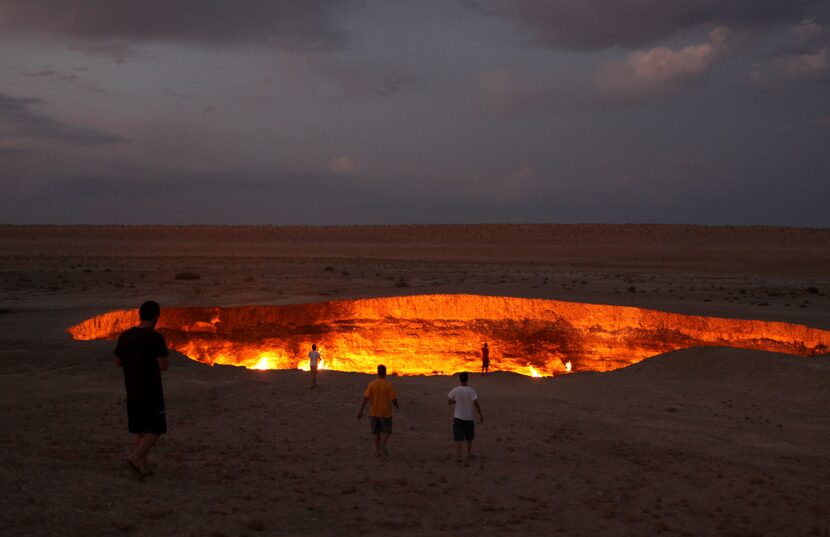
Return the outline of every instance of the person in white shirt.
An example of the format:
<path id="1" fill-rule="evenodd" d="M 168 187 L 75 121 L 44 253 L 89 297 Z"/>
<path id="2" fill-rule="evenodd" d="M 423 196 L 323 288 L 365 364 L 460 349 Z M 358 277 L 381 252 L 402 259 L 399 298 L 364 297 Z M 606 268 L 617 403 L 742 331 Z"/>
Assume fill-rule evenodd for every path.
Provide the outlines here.
<path id="1" fill-rule="evenodd" d="M 316 382 L 318 367 L 318 363 L 320 359 L 320 354 L 317 350 L 316 344 L 312 344 L 312 349 L 308 355 L 309 359 L 309 363 L 311 374 L 311 384 L 310 389 L 313 389 L 317 387 L 317 380 Z"/>
<path id="2" fill-rule="evenodd" d="M 475 434 L 475 421 L 474 408 L 479 415 L 479 424 L 483 424 L 483 415 L 475 390 L 467 385 L 468 379 L 468 373 L 462 371 L 459 375 L 460 385 L 453 388 L 448 394 L 448 405 L 455 405 L 453 423 L 453 437 L 455 442 L 457 459 L 461 461 L 462 445 L 466 440 L 467 458 L 472 457 L 471 450 L 472 444 Z"/>

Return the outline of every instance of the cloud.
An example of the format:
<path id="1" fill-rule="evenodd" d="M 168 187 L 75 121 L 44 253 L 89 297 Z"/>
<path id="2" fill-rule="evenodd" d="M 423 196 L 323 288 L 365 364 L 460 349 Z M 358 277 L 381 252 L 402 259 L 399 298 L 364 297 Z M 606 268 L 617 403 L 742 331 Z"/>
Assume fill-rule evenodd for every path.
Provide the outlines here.
<path id="1" fill-rule="evenodd" d="M 173 97 L 179 99 L 193 99 L 197 97 L 197 95 L 182 92 L 174 88 L 166 87 L 161 90 L 165 95 Z"/>
<path id="2" fill-rule="evenodd" d="M 0 32 L 6 37 L 43 37 L 63 41 L 70 47 L 123 60 L 127 58 L 130 44 L 150 42 L 172 42 L 214 45 L 259 44 L 294 51 L 323 51 L 345 48 L 349 36 L 333 22 L 333 10 L 342 0 L 286 0 L 274 1 L 252 0 L 167 0 L 153 3 L 128 0 L 74 0 L 70 3 L 60 0 L 0 0 Z"/>
<path id="3" fill-rule="evenodd" d="M 828 66 L 830 66 L 830 58 L 828 55 L 828 48 L 824 47 L 812 53 L 794 54 L 779 57 L 773 60 L 773 66 L 778 73 L 788 77 L 801 78 L 818 76 L 828 71 Z"/>
<path id="4" fill-rule="evenodd" d="M 751 81 L 759 85 L 783 79 L 822 79 L 826 73 L 830 72 L 830 33 L 827 28 L 819 24 L 812 19 L 802 21 L 791 28 L 796 42 L 788 49 L 762 61 L 756 63 L 750 75 Z"/>
<path id="5" fill-rule="evenodd" d="M 13 97 L 0 93 L 0 141 L 39 140 L 58 141 L 73 145 L 104 145 L 128 142 L 124 138 L 95 129 L 71 125 L 46 115 L 35 112 L 33 108 L 44 103 L 39 99 L 31 98 Z"/>
<path id="6" fill-rule="evenodd" d="M 346 155 L 341 155 L 330 160 L 329 169 L 332 173 L 341 174 L 352 174 L 357 170 L 358 166 L 356 159 Z"/>
<path id="7" fill-rule="evenodd" d="M 811 18 L 812 19 L 806 19 L 802 21 L 793 28 L 793 32 L 796 36 L 799 42 L 810 42 L 823 37 L 827 35 L 827 30 Z"/>
<path id="8" fill-rule="evenodd" d="M 350 62 L 332 65 L 316 66 L 314 73 L 328 78 L 336 84 L 340 94 L 345 97 L 393 97 L 401 94 L 420 93 L 424 89 L 423 79 L 411 73 L 398 70 L 396 66 L 365 62 Z"/>
<path id="9" fill-rule="evenodd" d="M 681 49 L 673 49 L 666 47 L 658 47 L 648 50 L 629 53 L 625 60 L 609 62 L 603 65 L 595 75 L 595 82 L 600 93 L 607 95 L 629 97 L 653 94 L 672 89 L 680 83 L 698 77 L 704 73 L 725 54 L 729 32 L 726 28 L 719 27 L 711 31 L 708 42 L 696 45 L 690 45 Z"/>
<path id="10" fill-rule="evenodd" d="M 85 82 L 82 78 L 77 75 L 58 72 L 50 69 L 28 72 L 21 73 L 25 76 L 31 78 L 46 78 L 65 83 L 90 92 L 102 94 L 107 92 L 96 83 Z"/>
<path id="11" fill-rule="evenodd" d="M 630 49 L 649 45 L 683 31 L 702 26 L 724 26 L 736 29 L 747 29 L 772 26 L 804 16 L 814 6 L 820 6 L 823 0 L 730 0 L 710 1 L 688 0 L 675 1 L 657 0 L 466 0 L 467 4 L 484 13 L 515 22 L 532 43 L 540 46 L 580 50 L 596 50 L 618 46 Z"/>

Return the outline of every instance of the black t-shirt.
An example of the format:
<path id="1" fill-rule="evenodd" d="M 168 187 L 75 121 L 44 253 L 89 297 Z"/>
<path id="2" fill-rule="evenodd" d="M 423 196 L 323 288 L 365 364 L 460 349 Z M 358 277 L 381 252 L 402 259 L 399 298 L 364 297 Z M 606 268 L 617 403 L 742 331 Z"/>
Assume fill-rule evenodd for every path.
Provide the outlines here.
<path id="1" fill-rule="evenodd" d="M 161 374 L 157 358 L 169 355 L 163 335 L 151 328 L 133 327 L 123 332 L 119 337 L 114 354 L 121 359 L 127 396 L 129 398 L 163 401 Z"/>

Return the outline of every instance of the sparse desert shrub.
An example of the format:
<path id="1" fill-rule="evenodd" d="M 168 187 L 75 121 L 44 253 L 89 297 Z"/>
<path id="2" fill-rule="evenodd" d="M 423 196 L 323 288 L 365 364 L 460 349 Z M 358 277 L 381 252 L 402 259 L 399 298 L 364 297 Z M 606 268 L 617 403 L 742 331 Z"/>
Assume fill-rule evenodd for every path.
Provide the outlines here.
<path id="1" fill-rule="evenodd" d="M 200 275 L 195 273 L 189 272 L 184 272 L 176 275 L 175 275 L 174 279 L 179 280 L 198 280 L 202 277 Z"/>
<path id="2" fill-rule="evenodd" d="M 324 271 L 334 271 L 334 267 L 332 266 L 326 266 L 324 269 Z"/>
<path id="3" fill-rule="evenodd" d="M 409 283 L 402 277 L 396 281 L 395 286 L 399 288 L 410 287 Z"/>
<path id="4" fill-rule="evenodd" d="M 635 293 L 637 292 L 636 288 L 637 287 L 632 285 L 627 288 L 628 292 Z"/>
<path id="5" fill-rule="evenodd" d="M 816 287 L 808 287 L 804 290 L 808 293 L 811 294 L 819 294 L 819 289 Z"/>

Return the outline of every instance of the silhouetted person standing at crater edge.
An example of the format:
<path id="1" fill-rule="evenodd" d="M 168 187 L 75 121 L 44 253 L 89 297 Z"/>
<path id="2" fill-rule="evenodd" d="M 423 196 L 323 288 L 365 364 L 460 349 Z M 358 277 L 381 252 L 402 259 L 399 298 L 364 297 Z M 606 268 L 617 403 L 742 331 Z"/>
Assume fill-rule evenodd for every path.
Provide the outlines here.
<path id="1" fill-rule="evenodd" d="M 486 375 L 489 371 L 490 358 L 489 357 L 489 349 L 488 344 L 486 341 L 481 348 L 482 366 L 482 373 Z"/>
<path id="2" fill-rule="evenodd" d="M 127 461 L 140 480 L 151 474 L 148 459 L 148 453 L 162 434 L 166 433 L 166 413 L 163 394 L 161 372 L 167 370 L 169 365 L 168 357 L 169 353 L 163 335 L 154 330 L 160 315 L 160 305 L 153 301 L 146 301 L 139 308 L 140 324 L 125 331 L 119 336 L 114 353 L 116 357 L 116 366 L 123 368 L 127 400 L 128 430 L 135 435 L 134 448 Z"/>
<path id="3" fill-rule="evenodd" d="M 317 381 L 318 363 L 320 359 L 320 354 L 317 350 L 316 344 L 312 344 L 312 350 L 308 353 L 309 361 L 309 367 L 311 375 L 311 382 L 310 389 L 313 389 L 317 387 Z"/>

